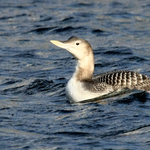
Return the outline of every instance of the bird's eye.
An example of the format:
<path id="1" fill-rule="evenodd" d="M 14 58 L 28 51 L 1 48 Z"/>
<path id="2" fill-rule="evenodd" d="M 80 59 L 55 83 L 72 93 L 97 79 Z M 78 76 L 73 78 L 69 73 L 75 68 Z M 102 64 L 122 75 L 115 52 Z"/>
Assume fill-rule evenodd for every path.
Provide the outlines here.
<path id="1" fill-rule="evenodd" d="M 79 43 L 76 43 L 76 45 L 79 45 Z"/>

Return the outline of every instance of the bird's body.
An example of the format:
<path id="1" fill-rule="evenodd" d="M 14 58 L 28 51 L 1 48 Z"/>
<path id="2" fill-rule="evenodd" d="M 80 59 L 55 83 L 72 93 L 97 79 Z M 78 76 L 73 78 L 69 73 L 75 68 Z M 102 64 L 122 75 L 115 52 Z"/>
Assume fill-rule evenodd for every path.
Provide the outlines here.
<path id="1" fill-rule="evenodd" d="M 66 41 L 63 42 L 59 41 L 50 41 L 54 44 L 58 46 L 67 50 L 68 51 L 76 58 L 77 62 L 76 68 L 75 72 L 72 77 L 68 82 L 66 88 L 66 94 L 68 98 L 71 102 L 80 102 L 91 99 L 98 98 L 98 97 L 112 93 L 116 91 L 121 91 L 125 89 L 129 89 L 130 90 L 135 89 L 147 91 L 149 92 L 150 90 L 150 78 L 145 75 L 140 74 L 140 73 L 129 71 L 117 71 L 104 73 L 93 76 L 94 70 L 94 58 L 93 51 L 91 46 L 86 40 L 79 38 L 75 37 L 71 37 Z"/>

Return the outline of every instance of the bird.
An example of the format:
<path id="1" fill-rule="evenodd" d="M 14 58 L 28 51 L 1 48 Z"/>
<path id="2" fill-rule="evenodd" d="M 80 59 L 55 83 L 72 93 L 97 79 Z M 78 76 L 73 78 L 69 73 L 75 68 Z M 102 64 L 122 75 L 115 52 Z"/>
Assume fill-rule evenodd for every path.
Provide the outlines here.
<path id="1" fill-rule="evenodd" d="M 150 77 L 147 76 L 139 73 L 138 72 L 122 70 L 116 71 L 111 71 L 104 73 L 93 75 L 94 73 L 94 57 L 93 50 L 90 44 L 87 40 L 73 36 L 66 40 L 67 41 L 50 40 L 50 42 L 59 47 L 63 49 L 65 49 L 75 57 L 77 63 L 76 64 L 75 71 L 70 79 L 67 84 L 65 89 L 66 91 L 66 95 L 70 102 L 74 103 L 78 103 L 95 99 L 97 99 L 103 96 L 110 95 L 113 93 L 118 93 L 125 90 L 132 90 L 136 89 L 137 90 L 150 92 Z"/>

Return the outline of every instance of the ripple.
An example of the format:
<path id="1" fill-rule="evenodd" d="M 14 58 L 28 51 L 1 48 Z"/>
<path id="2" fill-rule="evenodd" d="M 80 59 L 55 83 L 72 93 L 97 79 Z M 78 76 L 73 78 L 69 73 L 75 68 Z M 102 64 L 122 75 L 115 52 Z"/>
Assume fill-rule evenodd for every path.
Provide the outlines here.
<path id="1" fill-rule="evenodd" d="M 77 132 L 73 132 L 69 131 L 71 132 L 67 131 L 69 132 L 66 131 L 62 132 L 64 131 L 60 132 L 55 132 L 55 134 L 59 135 L 57 134 L 62 135 L 73 136 L 77 137 L 79 136 L 82 137 L 80 136 L 85 137 L 91 134 L 83 132 L 79 132 L 75 131 Z"/>
<path id="2" fill-rule="evenodd" d="M 126 60 L 132 61 L 141 62 L 148 61 L 144 58 L 136 56 L 131 56 L 133 57 L 123 58 Z"/>
<path id="3" fill-rule="evenodd" d="M 46 32 L 56 28 L 57 27 L 42 27 L 28 31 L 30 32 L 34 32 L 38 34 L 42 34 Z"/>
<path id="4" fill-rule="evenodd" d="M 74 17 L 70 16 L 72 17 L 67 17 L 62 20 L 62 22 L 70 22 L 74 20 Z"/>
<path id="5" fill-rule="evenodd" d="M 42 17 L 40 21 L 48 21 L 52 20 L 52 17 Z"/>
<path id="6" fill-rule="evenodd" d="M 36 79 L 36 80 L 29 84 L 26 88 L 24 92 L 24 93 L 29 95 L 32 94 L 43 91 L 48 91 L 46 90 L 50 91 L 48 90 L 54 90 L 51 88 L 55 86 L 55 85 L 53 81 L 51 79 L 51 81 L 40 79 Z"/>
<path id="7" fill-rule="evenodd" d="M 75 27 L 67 26 L 69 27 L 59 28 L 58 28 L 53 31 L 57 33 L 66 32 L 75 32 L 79 30 L 85 30 L 87 28 L 83 27 Z"/>
<path id="8" fill-rule="evenodd" d="M 92 30 L 92 33 L 96 35 L 97 36 L 108 36 L 113 34 L 113 32 L 108 32 L 107 30 L 107 32 L 99 29 L 96 29 Z"/>
<path id="9" fill-rule="evenodd" d="M 84 2 L 80 2 L 78 3 L 73 4 L 70 6 L 75 7 L 91 7 L 95 4 L 93 3 L 88 3 L 90 2 L 82 3 Z"/>
<path id="10" fill-rule="evenodd" d="M 66 84 L 59 81 L 64 80 L 63 77 L 61 80 L 61 78 L 54 82 L 53 80 L 36 79 L 28 84 L 27 84 L 25 80 L 24 82 L 19 80 L 17 81 L 11 80 L 3 84 L 3 86 L 6 85 L 10 85 L 10 87 L 8 88 L 4 88 L 4 89 L 0 91 L 1 94 L 3 95 L 10 94 L 8 95 L 13 94 L 17 95 L 19 94 L 32 95 L 41 93 L 41 94 L 46 92 L 47 93 L 52 92 L 50 93 L 57 94 L 57 91 L 61 97 L 63 95 L 62 90 L 64 89 L 65 85 Z"/>
<path id="11" fill-rule="evenodd" d="M 13 56 L 17 58 L 17 57 L 28 58 L 35 58 L 35 55 L 31 53 L 33 52 L 26 52 L 24 53 L 23 53 L 15 55 Z"/>
<path id="12" fill-rule="evenodd" d="M 19 17 L 27 16 L 27 14 L 23 14 L 25 13 L 13 16 L 6 16 L 0 17 L 0 20 L 6 20 Z"/>
<path id="13" fill-rule="evenodd" d="M 133 54 L 130 48 L 124 47 L 111 47 L 111 50 L 108 50 L 103 53 L 103 54 L 110 55 L 129 55 Z"/>
<path id="14" fill-rule="evenodd" d="M 135 89 L 135 91 L 127 96 L 128 97 L 119 98 L 117 102 L 119 105 L 119 103 L 122 104 L 129 104 L 135 101 L 138 101 L 142 103 L 145 103 L 148 97 L 148 94 L 146 92 L 136 91 Z"/>

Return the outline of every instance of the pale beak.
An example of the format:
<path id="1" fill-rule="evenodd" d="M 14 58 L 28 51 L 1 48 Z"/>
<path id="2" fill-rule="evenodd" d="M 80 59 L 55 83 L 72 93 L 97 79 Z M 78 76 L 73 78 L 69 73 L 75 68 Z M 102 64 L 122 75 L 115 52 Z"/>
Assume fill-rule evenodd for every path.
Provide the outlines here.
<path id="1" fill-rule="evenodd" d="M 68 49 L 68 44 L 66 44 L 60 41 L 54 40 L 50 40 L 50 42 L 59 47 L 64 49 Z"/>

